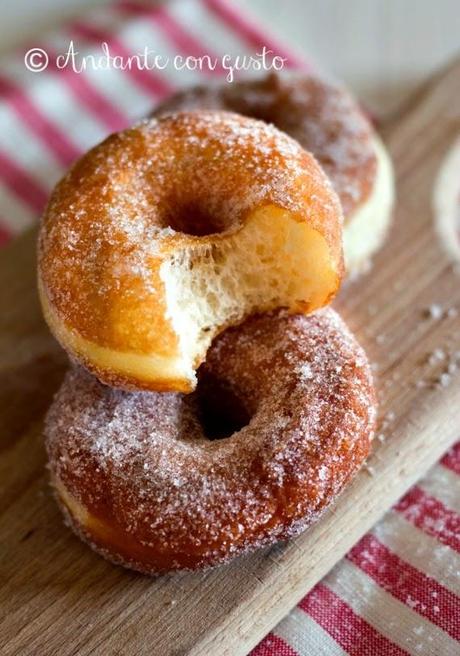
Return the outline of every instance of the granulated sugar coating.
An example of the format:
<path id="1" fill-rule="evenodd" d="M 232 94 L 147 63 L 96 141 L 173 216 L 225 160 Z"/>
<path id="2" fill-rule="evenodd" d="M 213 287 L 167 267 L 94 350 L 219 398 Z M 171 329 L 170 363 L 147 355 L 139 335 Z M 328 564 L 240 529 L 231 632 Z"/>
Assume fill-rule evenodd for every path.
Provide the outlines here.
<path id="1" fill-rule="evenodd" d="M 228 110 L 271 123 L 298 141 L 304 149 L 313 153 L 329 177 L 340 199 L 346 220 L 370 195 L 377 174 L 377 160 L 372 139 L 372 128 L 355 101 L 347 91 L 311 75 L 290 77 L 270 73 L 266 78 L 214 86 L 199 86 L 177 93 L 155 110 L 154 117 L 177 111 L 200 109 Z"/>
<path id="2" fill-rule="evenodd" d="M 215 340 L 200 371 L 197 391 L 191 395 L 140 392 L 132 394 L 104 386 L 80 368 L 70 370 L 46 418 L 46 441 L 56 493 L 73 528 L 97 551 L 110 560 L 146 573 L 213 566 L 247 551 L 293 536 L 306 528 L 329 505 L 366 458 L 375 425 L 376 403 L 369 366 L 364 353 L 337 314 L 328 309 L 308 316 L 279 313 L 253 317 L 240 326 L 226 331 Z M 208 439 L 203 427 L 209 424 L 209 414 L 216 421 L 232 422 L 240 429 L 221 439 Z"/>

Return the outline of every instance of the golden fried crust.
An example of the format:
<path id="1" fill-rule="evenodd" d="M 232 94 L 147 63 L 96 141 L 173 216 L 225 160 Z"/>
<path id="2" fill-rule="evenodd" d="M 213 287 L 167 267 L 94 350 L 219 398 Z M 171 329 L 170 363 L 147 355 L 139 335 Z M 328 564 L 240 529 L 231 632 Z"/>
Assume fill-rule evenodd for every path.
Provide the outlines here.
<path id="1" fill-rule="evenodd" d="M 38 252 L 40 293 L 45 315 L 53 332 L 72 355 L 83 362 L 105 382 L 149 389 L 184 389 L 191 386 L 177 365 L 180 358 L 178 337 L 168 313 L 161 267 L 164 262 L 196 247 L 215 248 L 238 233 L 257 209 L 268 206 L 286 210 L 295 221 L 309 226 L 323 237 L 329 250 L 330 284 L 320 304 L 336 292 L 342 275 L 341 214 L 337 199 L 317 163 L 290 138 L 264 123 L 224 112 L 195 112 L 157 120 L 151 119 L 110 137 L 79 160 L 55 188 L 41 224 Z M 133 360 L 120 369 L 110 363 L 110 353 L 118 360 L 123 356 L 151 356 L 157 365 L 153 376 L 138 374 Z"/>
<path id="2" fill-rule="evenodd" d="M 256 316 L 220 335 L 209 350 L 207 360 L 200 370 L 197 392 L 191 395 L 128 393 L 103 386 L 79 367 L 70 371 L 50 410 L 46 422 L 46 442 L 55 492 L 74 530 L 95 549 L 111 561 L 149 574 L 173 570 L 202 568 L 222 563 L 244 552 L 285 539 L 307 528 L 333 500 L 366 459 L 375 424 L 376 402 L 369 365 L 364 354 L 337 314 L 330 310 L 322 310 L 309 316 L 279 313 Z M 229 437 L 210 441 L 204 433 L 205 415 L 218 407 L 220 420 L 227 411 L 234 418 L 241 412 L 247 423 Z"/>

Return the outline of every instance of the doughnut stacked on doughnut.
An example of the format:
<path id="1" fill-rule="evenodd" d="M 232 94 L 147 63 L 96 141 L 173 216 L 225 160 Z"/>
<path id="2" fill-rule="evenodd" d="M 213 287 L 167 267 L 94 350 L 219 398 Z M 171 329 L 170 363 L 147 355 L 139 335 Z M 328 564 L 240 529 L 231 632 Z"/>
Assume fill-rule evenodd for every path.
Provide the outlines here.
<path id="1" fill-rule="evenodd" d="M 394 196 L 394 186 L 392 165 L 384 145 L 351 95 L 344 89 L 312 75 L 288 76 L 272 73 L 265 78 L 215 86 L 196 86 L 177 93 L 158 106 L 152 116 L 162 116 L 178 111 L 203 109 L 226 110 L 262 120 L 275 126 L 298 141 L 301 146 L 314 155 L 330 179 L 342 205 L 345 220 L 343 237 L 346 268 L 350 276 L 364 271 L 369 267 L 370 259 L 382 244 L 389 227 Z"/>
<path id="2" fill-rule="evenodd" d="M 149 574 L 214 566 L 242 553 L 296 535 L 317 518 L 355 474 L 366 457 L 374 429 L 376 405 L 370 369 L 364 353 L 337 314 L 325 307 L 339 287 L 342 272 L 341 205 L 320 166 L 296 141 L 266 123 L 226 112 L 200 111 L 147 120 L 106 140 L 79 160 L 54 191 L 41 226 L 39 242 L 39 290 L 44 313 L 51 329 L 74 361 L 47 415 L 45 430 L 52 482 L 59 503 L 73 530 L 108 560 Z"/>

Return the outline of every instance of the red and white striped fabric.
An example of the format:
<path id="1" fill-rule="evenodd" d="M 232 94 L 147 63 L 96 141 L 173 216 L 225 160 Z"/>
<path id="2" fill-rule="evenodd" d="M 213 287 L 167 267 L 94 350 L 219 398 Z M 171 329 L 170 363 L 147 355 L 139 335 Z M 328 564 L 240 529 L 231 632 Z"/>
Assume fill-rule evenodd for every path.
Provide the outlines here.
<path id="1" fill-rule="evenodd" d="M 131 0 L 122 0 L 69 23 L 58 31 L 33 41 L 0 61 L 0 238 L 2 243 L 35 221 L 44 207 L 49 192 L 70 163 L 109 133 L 120 129 L 145 115 L 158 101 L 179 87 L 225 74 L 222 69 L 198 71 L 180 71 L 171 66 L 164 70 L 145 71 L 135 67 L 125 70 L 93 70 L 90 65 L 85 72 L 75 73 L 71 68 L 59 69 L 56 65 L 56 55 L 67 52 L 71 40 L 79 57 L 102 54 L 101 44 L 107 43 L 112 56 L 126 59 L 147 47 L 163 57 L 173 59 L 176 54 L 197 56 L 206 54 L 221 59 L 224 54 L 233 55 L 259 52 L 264 45 L 289 60 L 291 67 L 305 65 L 303 61 L 235 12 L 229 3 L 221 0 L 182 0 L 155 7 Z M 24 55 L 31 48 L 43 48 L 50 58 L 46 71 L 32 72 L 25 67 Z"/>
<path id="2" fill-rule="evenodd" d="M 0 61 L 0 244 L 36 221 L 55 182 L 74 159 L 113 130 L 118 130 L 146 114 L 155 102 L 182 85 L 223 74 L 222 70 L 181 72 L 170 68 L 162 71 L 116 70 L 87 70 L 79 74 L 55 67 L 56 55 L 66 51 L 71 39 L 80 55 L 100 53 L 101 43 L 106 41 L 113 55 L 127 57 L 148 47 L 171 59 L 175 54 L 220 56 L 255 53 L 264 46 L 287 58 L 291 67 L 306 68 L 304 61 L 233 8 L 229 0 L 176 0 L 160 7 L 125 0 L 97 10 L 64 26 L 58 32 L 39 38 Z M 350 552 L 253 651 L 253 656 L 320 656 L 388 656 L 413 655 L 452 656 L 460 654 L 460 442 Z M 41 47 L 48 53 L 50 64 L 45 72 L 34 73 L 25 69 L 24 54 L 31 47 Z"/>

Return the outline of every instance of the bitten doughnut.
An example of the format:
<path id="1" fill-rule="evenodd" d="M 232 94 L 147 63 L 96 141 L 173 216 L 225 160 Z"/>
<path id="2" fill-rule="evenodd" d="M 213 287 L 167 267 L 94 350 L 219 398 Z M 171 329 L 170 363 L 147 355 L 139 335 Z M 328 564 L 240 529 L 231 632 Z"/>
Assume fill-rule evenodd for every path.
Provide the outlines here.
<path id="1" fill-rule="evenodd" d="M 272 73 L 265 78 L 215 86 L 197 86 L 176 94 L 157 108 L 153 115 L 159 116 L 180 110 L 213 109 L 226 109 L 271 123 L 294 138 L 307 150 L 313 153 L 329 177 L 341 201 L 345 217 L 344 234 L 344 250 L 346 266 L 349 274 L 355 274 L 367 268 L 371 257 L 383 242 L 390 222 L 394 193 L 393 173 L 390 160 L 382 143 L 355 101 L 347 91 L 311 75 L 288 77 Z"/>
<path id="2" fill-rule="evenodd" d="M 368 453 L 375 422 L 375 397 L 367 358 L 337 314 L 328 308 L 309 315 L 289 315 L 285 312 L 251 317 L 244 324 L 229 329 L 215 339 L 199 372 L 199 384 L 194 394 L 126 392 L 102 385 L 81 367 L 70 370 L 46 418 L 46 441 L 53 484 L 59 502 L 71 526 L 90 546 L 111 561 L 147 573 L 214 566 L 242 553 L 297 534 L 318 518 L 358 469 Z"/>
<path id="3" fill-rule="evenodd" d="M 195 373 L 216 333 L 252 314 L 282 307 L 294 312 L 309 312 L 326 304 L 338 289 L 342 275 L 341 208 L 335 193 L 316 161 L 291 138 L 263 122 L 229 113 L 212 111 L 184 113 L 157 120 L 152 118 L 107 139 L 79 160 L 54 190 L 42 222 L 39 239 L 39 290 L 45 318 L 61 344 L 104 383 L 129 389 L 191 391 L 197 382 Z"/>

